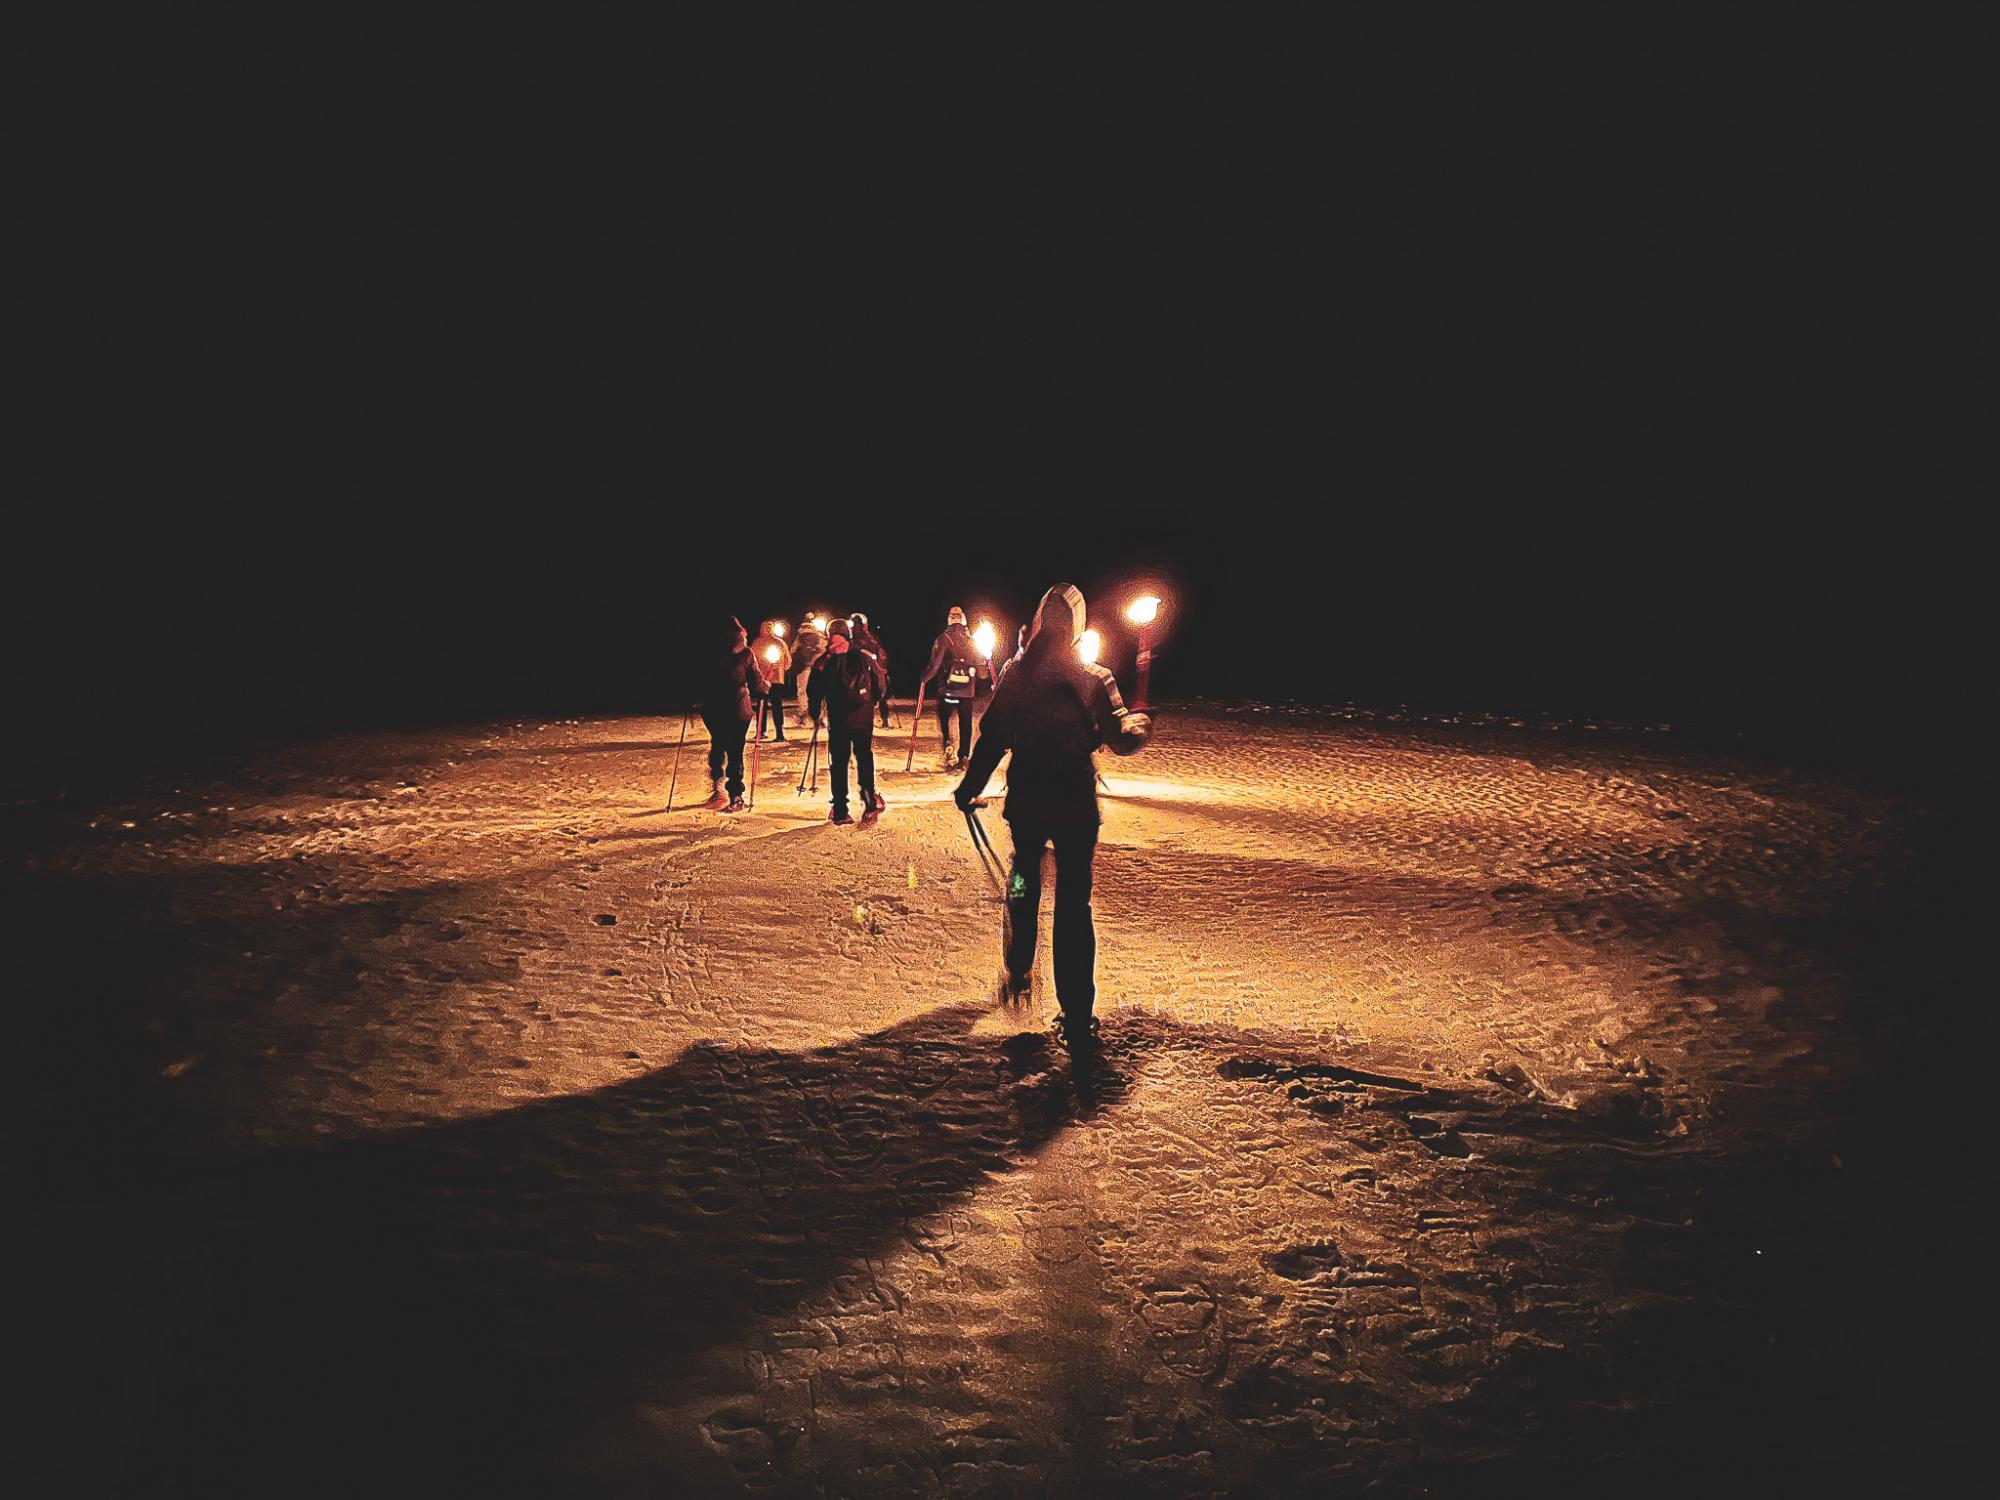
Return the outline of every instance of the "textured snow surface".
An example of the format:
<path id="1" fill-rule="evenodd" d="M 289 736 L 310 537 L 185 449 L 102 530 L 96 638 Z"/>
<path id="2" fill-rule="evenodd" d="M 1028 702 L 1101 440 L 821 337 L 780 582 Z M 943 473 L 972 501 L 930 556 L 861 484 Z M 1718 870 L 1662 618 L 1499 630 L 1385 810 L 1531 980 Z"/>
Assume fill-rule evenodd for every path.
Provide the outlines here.
<path id="1" fill-rule="evenodd" d="M 904 730 L 877 737 L 888 811 L 875 829 L 828 827 L 824 796 L 795 796 L 804 740 L 765 750 L 754 812 L 705 813 L 699 720 L 664 812 L 678 719 L 544 723 L 331 741 L 269 755 L 215 782 L 80 815 L 31 860 L 59 923 L 88 910 L 107 946 L 115 1067 L 146 1080 L 115 1170 L 33 1221 L 61 1331 L 36 1356 L 94 1433 L 58 1460 L 71 1487 L 342 1488 L 612 1493 L 947 1494 L 1477 1489 L 1675 1461 L 1734 1463 L 1762 1383 L 1813 1378 L 1787 1340 L 1818 1313 L 1782 1261 L 1817 1185 L 1838 1176 L 1826 1114 L 1865 1060 L 1843 1016 L 1853 986 L 1836 935 L 1895 873 L 1900 834 L 1888 807 L 1846 785 L 1676 756 L 1661 737 L 1374 725 L 1209 711 L 1162 714 L 1158 745 L 1135 760 L 1110 760 L 1096 891 L 1104 1062 L 1083 1081 L 1051 1033 L 1046 951 L 1030 1007 L 997 1006 L 998 910 L 926 731 L 904 776 Z"/>

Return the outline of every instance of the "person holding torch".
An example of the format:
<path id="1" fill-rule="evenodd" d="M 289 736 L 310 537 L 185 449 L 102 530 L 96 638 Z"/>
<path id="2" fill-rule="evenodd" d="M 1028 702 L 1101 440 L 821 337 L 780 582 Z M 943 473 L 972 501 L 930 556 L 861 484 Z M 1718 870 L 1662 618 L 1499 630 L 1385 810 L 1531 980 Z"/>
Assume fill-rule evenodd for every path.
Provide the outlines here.
<path id="1" fill-rule="evenodd" d="M 968 816 L 1003 756 L 1012 753 L 1004 812 L 1013 836 L 1012 866 L 1006 893 L 1005 982 L 1012 996 L 1027 993 L 1036 951 L 1043 854 L 1053 845 L 1056 875 L 1053 964 L 1063 1029 L 1074 1053 L 1089 1048 L 1093 1038 L 1095 938 L 1091 898 L 1094 857 L 1100 820 L 1094 751 L 1105 744 L 1122 756 L 1143 748 L 1151 729 L 1147 715 L 1126 710 L 1110 671 L 1084 659 L 1085 607 L 1082 593 L 1061 583 L 1042 597 L 1027 646 L 996 689 L 965 775 L 953 798 Z"/>
<path id="2" fill-rule="evenodd" d="M 767 619 L 760 625 L 760 632 L 752 647 L 756 667 L 765 685 L 757 735 L 758 740 L 764 739 L 764 720 L 768 718 L 776 742 L 784 742 L 784 685 L 791 675 L 791 652 L 785 640 L 786 626 L 784 620 Z"/>
<path id="3" fill-rule="evenodd" d="M 967 626 L 965 610 L 958 606 L 950 607 L 946 630 L 935 639 L 930 659 L 920 683 L 920 691 L 934 680 L 939 683 L 937 710 L 944 770 L 963 769 L 968 763 L 972 738 L 973 705 L 981 669 L 977 649 Z M 955 752 L 952 731 L 953 715 L 959 724 Z"/>
<path id="4" fill-rule="evenodd" d="M 824 617 L 808 615 L 800 622 L 792 655 L 792 666 L 797 675 L 797 702 L 801 726 L 812 722 L 808 701 L 808 681 L 812 667 L 825 648 L 825 635 L 827 623 Z"/>

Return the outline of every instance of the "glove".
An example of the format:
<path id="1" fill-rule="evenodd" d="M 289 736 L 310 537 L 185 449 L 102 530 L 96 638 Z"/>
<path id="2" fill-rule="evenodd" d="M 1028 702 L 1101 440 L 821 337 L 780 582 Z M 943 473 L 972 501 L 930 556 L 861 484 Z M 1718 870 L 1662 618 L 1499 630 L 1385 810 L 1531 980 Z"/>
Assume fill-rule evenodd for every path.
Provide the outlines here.
<path id="1" fill-rule="evenodd" d="M 1133 711 L 1126 714 L 1122 722 L 1122 727 L 1126 733 L 1143 738 L 1150 735 L 1152 721 L 1150 715 L 1144 712 Z"/>
<path id="2" fill-rule="evenodd" d="M 961 783 L 954 793 L 954 802 L 961 812 L 971 812 L 977 805 L 977 800 L 970 792 L 967 784 Z"/>

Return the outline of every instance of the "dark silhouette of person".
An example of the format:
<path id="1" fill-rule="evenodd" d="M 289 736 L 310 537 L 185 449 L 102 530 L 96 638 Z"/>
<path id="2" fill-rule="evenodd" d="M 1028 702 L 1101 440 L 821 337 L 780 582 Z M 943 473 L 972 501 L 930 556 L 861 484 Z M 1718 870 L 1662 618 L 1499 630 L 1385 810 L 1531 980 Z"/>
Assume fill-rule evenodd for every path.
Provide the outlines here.
<path id="1" fill-rule="evenodd" d="M 765 695 L 764 679 L 757 669 L 742 622 L 731 616 L 727 623 L 727 645 L 710 666 L 701 704 L 702 719 L 710 737 L 708 765 L 713 794 L 704 806 L 710 810 L 736 812 L 744 810 L 744 738 L 754 710 L 754 702 Z"/>
<path id="2" fill-rule="evenodd" d="M 1103 744 L 1126 756 L 1145 745 L 1151 722 L 1145 714 L 1127 711 L 1110 671 L 1082 660 L 1077 648 L 1085 623 L 1084 597 L 1075 587 L 1060 583 L 1045 594 L 1036 612 L 1032 634 L 1017 663 L 1010 667 L 986 711 L 969 767 L 954 796 L 959 808 L 969 812 L 1004 754 L 1012 753 L 1004 812 L 1015 846 L 1006 899 L 1006 985 L 1013 996 L 1026 994 L 1035 956 L 1043 852 L 1053 845 L 1056 868 L 1053 950 L 1055 979 L 1065 1034 L 1073 1046 L 1089 1042 L 1095 994 L 1095 938 L 1091 904 L 1093 862 L 1100 820 L 1094 752 Z"/>
<path id="3" fill-rule="evenodd" d="M 885 804 L 875 787 L 872 741 L 875 705 L 886 692 L 886 678 L 881 664 L 873 654 L 852 642 L 850 622 L 837 618 L 830 625 L 826 652 L 816 662 L 809 681 L 809 710 L 815 721 L 826 712 L 832 789 L 830 821 L 843 825 L 853 822 L 848 810 L 848 763 L 851 756 L 855 765 L 864 824 L 872 824 Z"/>
<path id="4" fill-rule="evenodd" d="M 981 668 L 977 649 L 968 630 L 963 608 L 955 605 L 949 610 L 947 627 L 936 639 L 919 687 L 938 681 L 937 712 L 944 769 L 962 769 L 967 765 L 972 737 L 972 716 Z M 958 727 L 955 755 L 951 721 L 955 715 Z"/>

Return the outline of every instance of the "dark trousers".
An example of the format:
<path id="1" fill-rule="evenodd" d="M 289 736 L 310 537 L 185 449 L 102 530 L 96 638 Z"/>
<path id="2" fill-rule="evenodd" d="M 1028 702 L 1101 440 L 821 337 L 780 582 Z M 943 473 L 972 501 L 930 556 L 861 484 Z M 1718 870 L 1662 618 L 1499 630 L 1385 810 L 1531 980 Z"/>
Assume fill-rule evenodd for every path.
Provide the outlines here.
<path id="1" fill-rule="evenodd" d="M 848 808 L 848 761 L 851 753 L 856 768 L 859 795 L 864 810 L 873 808 L 875 794 L 872 725 L 855 731 L 837 722 L 828 727 L 829 762 L 832 788 L 832 810 L 835 815 L 844 814 Z"/>
<path id="2" fill-rule="evenodd" d="M 709 777 L 711 782 L 723 776 L 725 761 L 727 765 L 727 791 L 732 798 L 740 797 L 744 790 L 744 746 L 748 723 L 729 715 L 718 720 L 705 714 L 703 718 L 711 739 L 708 757 Z"/>
<path id="3" fill-rule="evenodd" d="M 952 747 L 950 720 L 955 711 L 958 719 L 958 758 L 967 758 L 970 754 L 972 731 L 972 702 L 968 700 L 953 700 L 941 697 L 936 705 L 942 748 L 948 756 Z"/>
<path id="4" fill-rule="evenodd" d="M 758 738 L 763 738 L 768 727 L 773 733 L 773 737 L 778 741 L 784 741 L 784 704 L 782 684 L 773 684 L 766 698 L 757 705 Z"/>
<path id="5" fill-rule="evenodd" d="M 1015 823 L 1011 825 L 1014 847 L 1007 897 L 1007 970 L 1020 979 L 1030 974 L 1035 958 L 1044 850 L 1053 843 L 1056 873 L 1053 931 L 1053 966 L 1059 1005 L 1066 1016 L 1079 1021 L 1090 1018 L 1095 996 L 1095 940 L 1091 901 L 1093 862 L 1098 830 L 1094 825 L 1043 827 Z"/>

